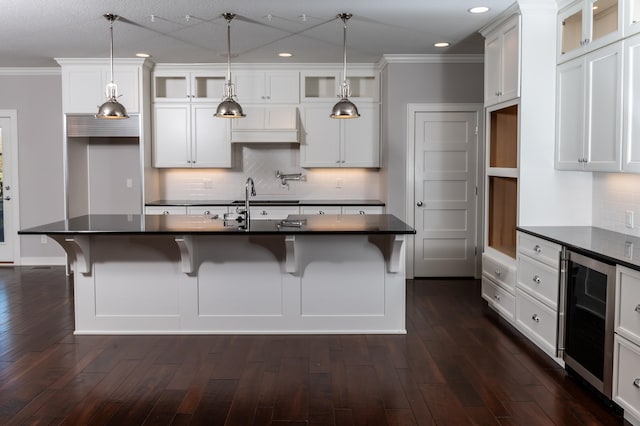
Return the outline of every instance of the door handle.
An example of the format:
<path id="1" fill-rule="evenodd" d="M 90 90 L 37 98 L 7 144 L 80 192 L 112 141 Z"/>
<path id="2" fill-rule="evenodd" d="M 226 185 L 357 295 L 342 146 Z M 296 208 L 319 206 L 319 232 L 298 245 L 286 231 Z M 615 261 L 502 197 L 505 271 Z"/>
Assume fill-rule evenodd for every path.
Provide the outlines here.
<path id="1" fill-rule="evenodd" d="M 419 201 L 415 204 L 419 207 L 423 206 L 423 202 L 421 201 Z"/>

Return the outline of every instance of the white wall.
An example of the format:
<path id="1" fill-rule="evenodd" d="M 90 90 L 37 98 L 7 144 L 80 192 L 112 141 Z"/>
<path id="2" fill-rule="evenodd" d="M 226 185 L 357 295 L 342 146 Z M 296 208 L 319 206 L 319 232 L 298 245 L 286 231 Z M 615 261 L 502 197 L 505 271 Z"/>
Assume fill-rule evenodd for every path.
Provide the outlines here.
<path id="1" fill-rule="evenodd" d="M 388 58 L 389 63 L 382 70 L 382 131 L 381 135 L 383 166 L 381 186 L 386 194 L 387 212 L 395 215 L 402 219 L 406 219 L 406 171 L 407 105 L 411 103 L 483 103 L 483 63 L 476 61 L 462 63 L 394 63 L 392 58 Z"/>
<path id="2" fill-rule="evenodd" d="M 18 136 L 19 186 L 20 213 L 19 228 L 25 228 L 63 219 L 64 215 L 62 142 L 63 144 L 63 131 L 61 81 L 59 70 L 15 70 L 1 69 L 0 74 L 0 109 L 17 109 Z M 56 243 L 50 241 L 46 244 L 41 244 L 39 236 L 22 236 L 21 252 L 23 258 L 59 258 L 65 254 Z"/>

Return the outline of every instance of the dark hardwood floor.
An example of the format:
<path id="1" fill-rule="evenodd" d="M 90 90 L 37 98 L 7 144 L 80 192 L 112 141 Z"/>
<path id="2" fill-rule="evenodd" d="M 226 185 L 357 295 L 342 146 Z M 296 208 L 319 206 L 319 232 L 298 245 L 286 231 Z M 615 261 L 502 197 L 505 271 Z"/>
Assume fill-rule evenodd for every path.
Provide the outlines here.
<path id="1" fill-rule="evenodd" d="M 284 425 L 445 425 L 449 424 L 556 425 L 620 425 L 624 423 L 594 397 L 568 377 L 562 369 L 487 308 L 481 299 L 478 280 L 417 280 L 407 284 L 407 335 L 224 336 L 73 336 L 73 288 L 62 267 L 44 268 L 0 268 L 0 424 L 125 425 L 129 424 Z"/>

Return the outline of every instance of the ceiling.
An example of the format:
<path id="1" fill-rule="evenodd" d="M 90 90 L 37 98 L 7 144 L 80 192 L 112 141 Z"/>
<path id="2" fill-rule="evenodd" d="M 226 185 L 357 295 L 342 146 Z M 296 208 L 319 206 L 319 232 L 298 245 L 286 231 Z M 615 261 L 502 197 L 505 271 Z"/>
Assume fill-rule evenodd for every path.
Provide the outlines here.
<path id="1" fill-rule="evenodd" d="M 511 5 L 514 0 L 201 0 L 3 0 L 0 16 L 0 67 L 49 67 L 57 65 L 53 58 L 104 58 L 109 56 L 109 40 L 108 23 L 102 14 L 113 13 L 122 17 L 114 23 L 114 56 L 119 57 L 132 57 L 139 52 L 150 53 L 155 63 L 199 63 L 226 62 L 226 22 L 221 15 L 224 11 L 238 14 L 231 26 L 231 41 L 233 61 L 246 63 L 275 62 L 342 62 L 342 22 L 336 18 L 337 13 L 348 12 L 354 15 L 348 23 L 348 62 L 376 62 L 385 54 L 467 54 L 483 52 L 483 38 L 476 32 Z M 479 5 L 489 6 L 492 10 L 483 14 L 470 14 L 467 9 Z M 432 46 L 438 41 L 449 41 L 451 46 L 442 50 Z M 294 53 L 292 58 L 279 58 L 276 54 L 283 51 Z"/>

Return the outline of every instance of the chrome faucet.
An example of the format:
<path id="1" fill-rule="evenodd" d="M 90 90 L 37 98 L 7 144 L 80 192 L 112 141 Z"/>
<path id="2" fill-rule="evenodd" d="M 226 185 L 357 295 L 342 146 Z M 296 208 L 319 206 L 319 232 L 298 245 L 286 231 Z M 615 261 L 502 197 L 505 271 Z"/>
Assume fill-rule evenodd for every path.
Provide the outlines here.
<path id="1" fill-rule="evenodd" d="M 245 184 L 245 219 L 246 221 L 245 226 L 248 228 L 250 224 L 250 209 L 249 196 L 256 196 L 256 192 L 254 182 L 252 178 L 248 177 Z"/>

